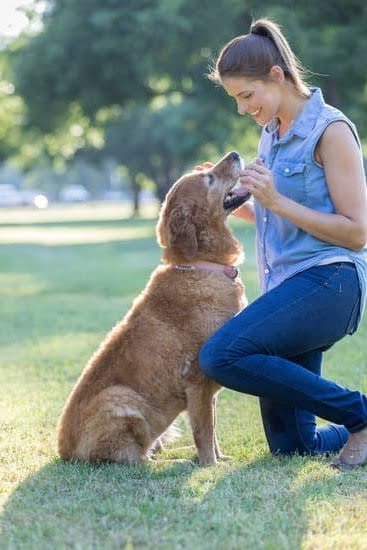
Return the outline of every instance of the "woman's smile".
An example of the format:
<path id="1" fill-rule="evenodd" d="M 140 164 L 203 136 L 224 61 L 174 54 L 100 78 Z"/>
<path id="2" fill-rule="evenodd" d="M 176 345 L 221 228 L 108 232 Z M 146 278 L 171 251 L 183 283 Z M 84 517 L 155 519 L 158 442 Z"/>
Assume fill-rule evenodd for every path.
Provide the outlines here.
<path id="1" fill-rule="evenodd" d="M 249 114 L 254 117 L 256 118 L 260 113 L 262 109 L 261 107 L 256 110 L 252 112 L 249 111 Z"/>

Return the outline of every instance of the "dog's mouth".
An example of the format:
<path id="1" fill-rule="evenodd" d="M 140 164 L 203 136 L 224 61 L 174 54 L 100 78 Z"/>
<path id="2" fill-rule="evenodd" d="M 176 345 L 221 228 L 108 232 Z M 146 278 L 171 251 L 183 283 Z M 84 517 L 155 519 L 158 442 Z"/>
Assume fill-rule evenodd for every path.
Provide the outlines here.
<path id="1" fill-rule="evenodd" d="M 231 173 L 233 180 L 233 184 L 225 196 L 223 202 L 223 208 L 228 214 L 232 211 L 237 209 L 243 204 L 251 197 L 251 193 L 245 191 L 242 186 L 238 186 L 238 180 L 240 173 L 245 167 L 245 163 L 242 157 L 237 154 L 238 158 L 234 159 L 232 166 Z"/>
<path id="2" fill-rule="evenodd" d="M 229 153 L 224 157 L 211 169 L 210 173 L 219 178 L 220 185 L 223 196 L 223 209 L 227 215 L 238 208 L 247 201 L 251 197 L 251 193 L 247 192 L 238 182 L 241 171 L 245 168 L 245 163 L 242 157 L 235 151 L 230 153 Z"/>
<path id="3" fill-rule="evenodd" d="M 223 202 L 223 207 L 225 211 L 229 212 L 238 208 L 246 202 L 251 197 L 251 193 L 248 192 L 243 194 L 243 188 L 234 186 L 227 194 Z"/>

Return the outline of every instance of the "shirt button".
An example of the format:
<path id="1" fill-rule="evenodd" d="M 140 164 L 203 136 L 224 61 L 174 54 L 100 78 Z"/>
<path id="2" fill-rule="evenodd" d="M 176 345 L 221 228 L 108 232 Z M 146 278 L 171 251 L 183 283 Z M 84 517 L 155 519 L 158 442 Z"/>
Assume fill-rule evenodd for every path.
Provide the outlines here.
<path id="1" fill-rule="evenodd" d="M 268 221 L 267 220 L 267 216 L 264 216 L 263 219 L 264 222 Z"/>
<path id="2" fill-rule="evenodd" d="M 291 170 L 287 167 L 288 168 L 285 168 L 284 172 L 287 173 L 291 172 L 289 171 Z"/>
<path id="3" fill-rule="evenodd" d="M 267 274 L 269 274 L 269 270 L 267 267 L 265 270 L 264 268 L 264 273 Z"/>

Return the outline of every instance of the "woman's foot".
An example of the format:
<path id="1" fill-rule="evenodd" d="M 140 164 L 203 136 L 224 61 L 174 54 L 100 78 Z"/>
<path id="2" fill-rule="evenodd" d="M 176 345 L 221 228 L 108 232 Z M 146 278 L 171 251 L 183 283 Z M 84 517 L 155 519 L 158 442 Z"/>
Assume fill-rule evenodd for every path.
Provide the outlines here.
<path id="1" fill-rule="evenodd" d="M 332 467 L 344 470 L 349 470 L 357 467 L 367 465 L 367 428 L 364 429 L 355 433 L 350 433 L 346 444 L 343 448 L 340 454 L 331 464 Z"/>

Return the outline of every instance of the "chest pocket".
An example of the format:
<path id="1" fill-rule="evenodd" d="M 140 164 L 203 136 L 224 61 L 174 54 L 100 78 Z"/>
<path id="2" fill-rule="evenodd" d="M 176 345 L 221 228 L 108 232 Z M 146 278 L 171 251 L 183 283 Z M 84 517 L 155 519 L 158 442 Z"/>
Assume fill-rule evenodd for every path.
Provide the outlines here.
<path id="1" fill-rule="evenodd" d="M 297 162 L 284 160 L 278 163 L 274 168 L 274 177 L 276 189 L 283 195 L 299 203 L 306 202 L 307 197 L 306 188 L 306 162 Z"/>

